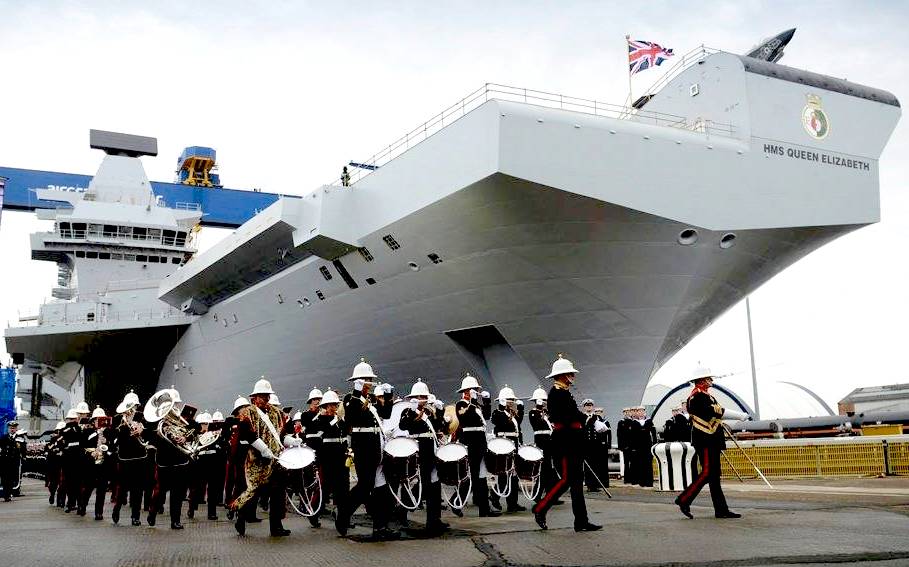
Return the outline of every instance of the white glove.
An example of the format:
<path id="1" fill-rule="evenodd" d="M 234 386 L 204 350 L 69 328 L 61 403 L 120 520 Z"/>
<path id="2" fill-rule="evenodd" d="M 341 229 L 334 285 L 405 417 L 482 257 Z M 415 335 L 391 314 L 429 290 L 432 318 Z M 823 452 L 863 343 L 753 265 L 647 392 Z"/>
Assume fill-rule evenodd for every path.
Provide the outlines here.
<path id="1" fill-rule="evenodd" d="M 285 435 L 283 441 L 283 445 L 289 448 L 298 447 L 302 445 L 302 440 L 292 435 Z"/>
<path id="2" fill-rule="evenodd" d="M 596 432 L 604 432 L 608 430 L 608 428 L 604 422 L 597 420 L 594 423 L 594 428 Z"/>
<path id="3" fill-rule="evenodd" d="M 481 392 L 481 396 L 486 399 L 489 399 L 490 397 L 490 392 L 485 390 Z"/>
<path id="4" fill-rule="evenodd" d="M 722 416 L 724 420 L 746 420 L 750 417 L 746 414 L 738 411 L 726 409 L 724 412 L 723 416 Z"/>
<path id="5" fill-rule="evenodd" d="M 262 439 L 256 439 L 256 441 L 251 444 L 251 447 L 255 448 L 260 454 L 263 458 L 272 460 L 276 458 L 274 454 L 267 445 Z"/>

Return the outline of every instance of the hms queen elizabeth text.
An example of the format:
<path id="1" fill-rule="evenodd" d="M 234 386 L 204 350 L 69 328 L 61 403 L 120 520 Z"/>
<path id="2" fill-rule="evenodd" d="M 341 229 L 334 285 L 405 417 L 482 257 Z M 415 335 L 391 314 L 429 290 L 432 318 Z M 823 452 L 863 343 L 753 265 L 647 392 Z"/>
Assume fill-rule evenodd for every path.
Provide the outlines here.
<path id="1" fill-rule="evenodd" d="M 790 147 L 777 144 L 764 144 L 763 149 L 765 154 L 782 158 L 788 158 L 820 163 L 820 164 L 830 166 L 851 169 L 857 169 L 863 171 L 870 171 L 870 163 L 866 161 L 795 147 Z"/>

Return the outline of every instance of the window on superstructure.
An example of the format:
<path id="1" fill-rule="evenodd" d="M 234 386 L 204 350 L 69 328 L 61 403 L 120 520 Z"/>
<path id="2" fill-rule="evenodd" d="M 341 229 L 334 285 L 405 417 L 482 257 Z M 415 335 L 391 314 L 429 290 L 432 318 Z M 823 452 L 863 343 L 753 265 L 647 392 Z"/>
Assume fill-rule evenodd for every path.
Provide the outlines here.
<path id="1" fill-rule="evenodd" d="M 77 258 L 84 258 L 85 256 L 85 252 L 83 251 L 77 251 L 76 250 L 75 255 Z"/>
<path id="2" fill-rule="evenodd" d="M 171 263 L 174 264 L 179 264 L 181 260 L 180 257 L 174 257 L 172 258 L 171 259 Z"/>
<path id="3" fill-rule="evenodd" d="M 91 259 L 97 259 L 98 255 L 97 252 L 89 251 L 87 252 L 86 253 L 86 258 Z"/>
<path id="4" fill-rule="evenodd" d="M 366 262 L 372 262 L 374 259 L 373 255 L 370 252 L 367 248 L 363 247 L 358 249 L 360 254 Z"/>
<path id="5" fill-rule="evenodd" d="M 149 263 L 158 263 L 160 262 L 160 258 L 157 256 L 149 256 L 148 259 Z"/>
<path id="6" fill-rule="evenodd" d="M 176 242 L 175 240 L 176 245 L 181 247 L 185 245 L 186 241 L 187 233 L 182 231 L 178 231 L 176 237 Z"/>
<path id="7" fill-rule="evenodd" d="M 86 234 L 86 229 L 87 227 L 86 223 L 72 223 L 72 238 L 85 238 Z"/>
<path id="8" fill-rule="evenodd" d="M 326 281 L 332 280 L 332 276 L 326 266 L 322 266 L 318 269 Z"/>
<path id="9" fill-rule="evenodd" d="M 136 255 L 136 261 L 139 262 L 147 262 L 148 259 L 146 255 Z"/>
<path id="10" fill-rule="evenodd" d="M 72 231 L 70 227 L 70 222 L 62 222 L 58 224 L 61 237 L 66 238 L 72 238 Z"/>
<path id="11" fill-rule="evenodd" d="M 126 226 L 118 226 L 118 238 L 130 238 L 132 235 L 132 227 Z"/>
<path id="12" fill-rule="evenodd" d="M 136 261 L 136 255 L 132 254 L 124 254 L 124 260 L 127 261 Z"/>
<path id="13" fill-rule="evenodd" d="M 111 257 L 110 253 L 108 253 L 102 252 L 98 254 L 98 258 L 102 260 L 109 260 L 112 258 Z"/>
<path id="14" fill-rule="evenodd" d="M 148 228 L 147 233 L 148 239 L 152 241 L 159 242 L 161 241 L 161 229 L 153 228 Z"/>
<path id="15" fill-rule="evenodd" d="M 145 240 L 147 235 L 147 229 L 143 227 L 133 227 L 132 231 L 133 239 L 140 240 Z"/>
<path id="16" fill-rule="evenodd" d="M 88 224 L 88 234 L 95 236 L 101 236 L 103 233 L 103 225 L 99 224 Z"/>
<path id="17" fill-rule="evenodd" d="M 111 253 L 111 260 L 121 260 L 123 259 L 123 255 L 119 253 Z"/>
<path id="18" fill-rule="evenodd" d="M 118 228 L 114 225 L 103 225 L 103 236 L 109 238 L 116 238 L 118 233 Z"/>
<path id="19" fill-rule="evenodd" d="M 176 231 L 170 230 L 163 230 L 163 234 L 162 241 L 163 245 L 172 246 L 175 244 L 176 236 Z"/>
<path id="20" fill-rule="evenodd" d="M 401 246 L 391 234 L 383 236 L 383 241 L 388 245 L 391 250 L 398 250 Z"/>

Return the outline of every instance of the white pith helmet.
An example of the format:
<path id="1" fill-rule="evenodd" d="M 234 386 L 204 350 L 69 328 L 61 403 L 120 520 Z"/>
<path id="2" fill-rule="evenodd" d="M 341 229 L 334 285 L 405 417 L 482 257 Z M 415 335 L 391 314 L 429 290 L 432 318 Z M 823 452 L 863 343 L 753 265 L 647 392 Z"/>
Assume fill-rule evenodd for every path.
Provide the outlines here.
<path id="1" fill-rule="evenodd" d="M 378 396 L 382 396 L 388 393 L 386 389 L 386 384 L 380 384 L 375 388 L 374 393 L 374 395 L 378 397 Z"/>
<path id="2" fill-rule="evenodd" d="M 348 381 L 362 379 L 369 381 L 377 378 L 370 364 L 366 362 L 365 358 L 361 357 L 360 362 L 355 366 L 352 374 Z"/>
<path id="3" fill-rule="evenodd" d="M 585 398 L 582 402 L 581 406 L 590 405 L 595 405 L 593 400 L 589 398 Z"/>
<path id="4" fill-rule="evenodd" d="M 694 368 L 689 376 L 688 381 L 692 383 L 699 379 L 704 378 L 711 377 L 715 377 L 715 375 L 710 368 L 700 363 Z"/>
<path id="5" fill-rule="evenodd" d="M 269 381 L 262 376 L 255 384 L 253 390 L 250 394 L 250 396 L 260 394 L 273 394 L 275 393 Z"/>
<path id="6" fill-rule="evenodd" d="M 302 412 L 298 411 L 293 415 L 291 422 L 292 421 L 301 421 L 302 419 Z"/>
<path id="7" fill-rule="evenodd" d="M 311 400 L 322 398 L 323 394 L 321 390 L 317 388 L 313 388 L 309 393 L 309 396 L 307 400 L 307 403 L 313 401 Z"/>
<path id="8" fill-rule="evenodd" d="M 99 406 L 98 405 L 92 413 L 91 416 L 92 419 L 104 417 L 107 417 L 104 410 Z"/>
<path id="9" fill-rule="evenodd" d="M 200 424 L 208 424 L 212 423 L 212 416 L 208 412 L 204 412 L 195 417 L 195 421 Z"/>
<path id="10" fill-rule="evenodd" d="M 235 401 L 234 404 L 233 409 L 235 410 L 241 407 L 249 405 L 250 401 L 246 398 L 241 396 L 238 396 Z"/>
<path id="11" fill-rule="evenodd" d="M 138 395 L 131 389 L 124 397 L 123 401 L 133 404 L 137 405 L 141 404 Z"/>
<path id="12" fill-rule="evenodd" d="M 468 373 L 462 380 L 461 386 L 457 392 L 463 392 L 467 390 L 474 389 L 479 390 L 480 386 L 476 378 Z"/>
<path id="13" fill-rule="evenodd" d="M 528 399 L 537 401 L 546 400 L 549 398 L 545 390 L 541 386 L 534 390 L 532 396 Z"/>
<path id="14" fill-rule="evenodd" d="M 578 370 L 575 368 L 570 360 L 564 358 L 560 352 L 556 361 L 552 365 L 551 373 L 545 378 L 552 378 L 560 375 L 569 374 L 577 374 Z"/>
<path id="15" fill-rule="evenodd" d="M 277 395 L 273 393 L 269 395 L 269 404 L 278 407 L 282 406 L 281 405 L 280 401 Z"/>
<path id="16" fill-rule="evenodd" d="M 70 408 L 67 412 L 65 416 L 65 419 L 77 419 L 79 418 L 79 414 L 75 408 Z"/>
<path id="17" fill-rule="evenodd" d="M 511 388 L 506 384 L 500 391 L 497 399 L 501 402 L 511 400 L 516 400 L 516 396 L 512 388 Z"/>
<path id="18" fill-rule="evenodd" d="M 340 404 L 341 401 L 336 391 L 331 390 L 327 390 L 323 395 L 319 406 L 324 406 L 330 404 Z"/>
<path id="19" fill-rule="evenodd" d="M 55 431 L 58 431 L 64 428 L 65 426 L 65 422 L 63 421 L 58 421 L 54 428 Z"/>
<path id="20" fill-rule="evenodd" d="M 411 398 L 419 396 L 424 396 L 428 398 L 430 394 L 428 387 L 420 378 L 413 385 L 410 392 L 406 397 Z"/>
<path id="21" fill-rule="evenodd" d="M 76 409 L 77 413 L 83 414 L 87 414 L 91 413 L 91 411 L 87 403 L 83 401 L 78 403 L 75 409 Z"/>
<path id="22" fill-rule="evenodd" d="M 215 422 L 222 422 L 224 421 L 224 417 L 221 411 L 217 409 L 212 415 L 212 421 Z"/>

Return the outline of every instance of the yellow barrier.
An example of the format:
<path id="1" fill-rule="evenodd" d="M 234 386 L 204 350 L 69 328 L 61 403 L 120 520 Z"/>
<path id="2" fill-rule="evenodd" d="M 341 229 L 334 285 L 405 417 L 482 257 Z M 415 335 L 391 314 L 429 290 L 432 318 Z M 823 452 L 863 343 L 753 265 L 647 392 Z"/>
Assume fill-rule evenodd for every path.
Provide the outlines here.
<path id="1" fill-rule="evenodd" d="M 903 428 L 902 424 L 877 424 L 875 425 L 863 425 L 862 430 L 862 435 L 866 436 L 899 435 L 903 433 Z"/>

